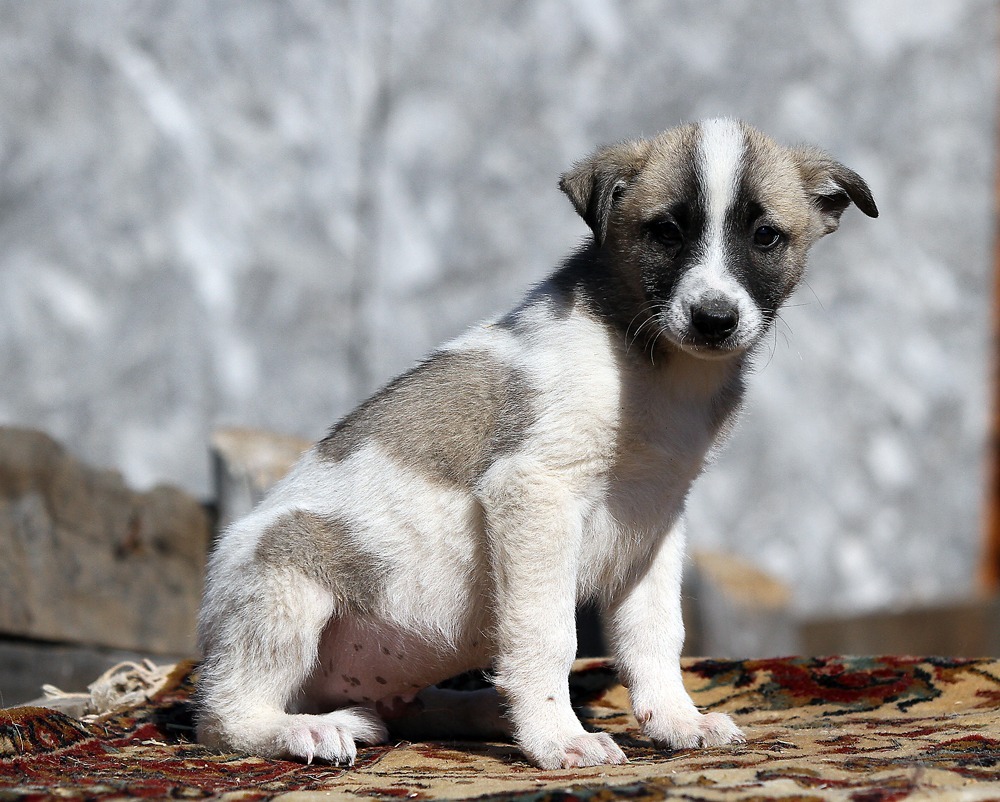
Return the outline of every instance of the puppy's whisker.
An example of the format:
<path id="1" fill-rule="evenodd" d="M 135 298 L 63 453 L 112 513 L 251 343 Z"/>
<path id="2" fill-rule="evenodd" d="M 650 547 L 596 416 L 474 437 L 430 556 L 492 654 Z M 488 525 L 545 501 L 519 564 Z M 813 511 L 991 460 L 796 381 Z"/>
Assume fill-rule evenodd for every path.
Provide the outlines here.
<path id="1" fill-rule="evenodd" d="M 656 325 L 656 317 L 653 315 L 649 315 L 636 330 L 635 333 L 627 345 L 626 354 L 630 352 L 631 347 L 640 337 L 642 330 L 651 323 Z M 654 344 L 656 339 L 652 339 L 650 348 L 653 342 Z"/>
<path id="2" fill-rule="evenodd" d="M 650 360 L 653 367 L 656 367 L 655 356 L 656 343 L 667 336 L 668 332 L 668 328 L 664 324 L 660 323 L 655 337 L 650 339 Z"/>
<path id="3" fill-rule="evenodd" d="M 625 335 L 626 343 L 626 356 L 630 351 L 631 347 L 639 337 L 642 330 L 645 326 L 656 319 L 656 315 L 659 311 L 660 305 L 658 301 L 650 300 L 641 305 L 639 312 L 632 319 L 626 329 Z M 630 340 L 629 333 L 633 325 L 637 319 L 644 316 L 645 318 L 636 329 L 635 333 Z"/>
<path id="4" fill-rule="evenodd" d="M 627 356 L 630 352 L 632 345 L 638 337 L 642 327 L 646 325 L 648 319 L 643 321 L 636 330 L 635 334 L 630 338 L 629 333 L 632 324 L 635 320 L 634 317 L 632 322 L 626 330 L 625 334 L 626 348 L 626 354 Z"/>
<path id="5" fill-rule="evenodd" d="M 653 300 L 648 300 L 639 307 L 637 312 L 631 320 L 626 330 L 626 336 L 628 336 L 628 332 L 635 320 L 654 311 L 658 308 L 658 302 Z"/>
<path id="6" fill-rule="evenodd" d="M 755 368 L 754 371 L 755 374 L 763 372 L 769 365 L 773 359 L 776 352 L 777 338 L 777 331 L 773 324 L 770 328 L 770 337 L 767 345 L 769 346 L 767 359 L 763 365 L 759 369 Z"/>
<path id="7" fill-rule="evenodd" d="M 658 321 L 658 315 L 650 314 L 647 318 L 637 330 L 632 342 L 634 342 L 638 340 L 643 329 L 650 325 L 654 328 L 660 326 L 661 330 L 659 330 L 651 337 L 644 338 L 643 347 L 644 353 L 647 348 L 649 348 L 651 361 L 655 349 L 655 345 L 658 338 L 662 334 L 662 324 Z"/>
<path id="8" fill-rule="evenodd" d="M 801 279 L 801 284 L 806 287 L 813 296 L 815 300 L 818 304 L 821 309 L 825 312 L 825 307 L 821 299 L 814 290 L 806 278 Z"/>
<path id="9" fill-rule="evenodd" d="M 795 335 L 791 327 L 785 319 L 777 312 L 774 317 L 775 321 L 783 326 L 785 330 L 782 333 L 786 340 L 786 344 L 790 344 L 788 337 L 790 335 Z"/>

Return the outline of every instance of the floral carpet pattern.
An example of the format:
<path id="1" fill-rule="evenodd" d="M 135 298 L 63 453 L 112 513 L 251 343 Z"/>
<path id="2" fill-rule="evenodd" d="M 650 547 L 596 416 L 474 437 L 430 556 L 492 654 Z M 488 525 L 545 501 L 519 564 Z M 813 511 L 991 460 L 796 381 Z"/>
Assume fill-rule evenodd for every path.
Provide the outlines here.
<path id="1" fill-rule="evenodd" d="M 346 768 L 215 753 L 193 742 L 191 698 L 197 674 L 194 664 L 178 664 L 147 698 L 85 722 L 45 708 L 23 707 L 0 711 L 0 801 L 52 798 L 211 798 L 229 800 L 298 799 L 473 799 L 542 802 L 546 800 L 845 800 L 869 802 L 927 799 L 1000 800 L 1000 660 L 887 657 L 791 658 L 735 661 L 685 660 L 685 680 L 698 706 L 732 714 L 747 734 L 746 745 L 664 753 L 642 738 L 609 662 L 600 660 L 578 661 L 570 678 L 574 701 L 586 725 L 611 732 L 631 760 L 627 765 L 567 771 L 541 771 L 527 764 L 511 744 L 459 742 L 405 743 L 360 749 L 356 766 Z"/>

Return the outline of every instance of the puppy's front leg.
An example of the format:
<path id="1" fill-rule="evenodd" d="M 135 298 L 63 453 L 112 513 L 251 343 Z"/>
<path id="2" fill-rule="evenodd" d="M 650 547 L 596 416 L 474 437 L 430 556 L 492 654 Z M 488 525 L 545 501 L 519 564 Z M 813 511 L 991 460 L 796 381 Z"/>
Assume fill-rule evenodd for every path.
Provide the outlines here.
<path id="1" fill-rule="evenodd" d="M 502 471 L 495 471 L 484 487 L 483 497 L 494 586 L 495 685 L 504 698 L 515 742 L 532 762 L 544 769 L 565 768 L 626 762 L 625 754 L 606 733 L 587 733 L 571 708 L 567 678 L 576 652 L 575 615 L 577 568 L 583 518 L 577 501 L 558 478 L 547 474 L 542 467 L 510 459 Z"/>
<path id="2" fill-rule="evenodd" d="M 664 538 L 649 570 L 609 608 L 607 626 L 613 650 L 617 654 L 619 677 L 629 688 L 634 713 L 644 734 L 659 745 L 672 749 L 714 746 L 744 741 L 743 734 L 727 715 L 715 712 L 702 715 L 695 706 L 683 685 L 680 660 L 684 631 L 681 609 L 681 583 L 685 540 L 683 522 L 679 521 Z"/>

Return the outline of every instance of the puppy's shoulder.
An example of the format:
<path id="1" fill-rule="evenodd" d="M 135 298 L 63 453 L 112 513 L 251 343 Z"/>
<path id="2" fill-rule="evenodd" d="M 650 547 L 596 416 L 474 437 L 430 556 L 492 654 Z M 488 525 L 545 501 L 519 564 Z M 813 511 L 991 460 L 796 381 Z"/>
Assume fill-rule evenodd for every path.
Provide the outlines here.
<path id="1" fill-rule="evenodd" d="M 565 289 L 555 276 L 532 290 L 521 305 L 498 321 L 489 331 L 503 344 L 505 357 L 523 379 L 534 414 L 534 423 L 524 443 L 525 452 L 552 466 L 567 464 L 581 465 L 592 461 L 592 451 L 603 454 L 611 448 L 619 422 L 622 369 L 620 344 L 614 331 L 591 308 Z"/>
<path id="2" fill-rule="evenodd" d="M 568 292 L 558 282 L 558 276 L 537 288 L 518 315 L 518 328 L 523 334 L 525 342 L 524 359 L 534 367 L 533 373 L 547 392 L 559 394 L 571 392 L 584 398 L 617 393 L 624 367 L 620 336 L 616 328 L 592 307 L 588 300 L 576 293 Z"/>

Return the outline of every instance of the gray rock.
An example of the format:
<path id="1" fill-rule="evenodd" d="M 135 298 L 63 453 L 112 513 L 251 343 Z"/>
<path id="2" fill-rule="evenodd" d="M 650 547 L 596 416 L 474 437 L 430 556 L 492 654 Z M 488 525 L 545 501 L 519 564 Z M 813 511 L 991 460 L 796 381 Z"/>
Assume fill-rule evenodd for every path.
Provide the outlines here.
<path id="1" fill-rule="evenodd" d="M 162 653 L 193 654 L 195 622 L 210 531 L 209 517 L 198 501 L 176 488 L 159 486 L 145 493 L 131 491 L 117 472 L 88 467 L 48 436 L 37 431 L 0 427 L 0 590 L 0 632 L 39 639 L 81 643 Z"/>
<path id="2" fill-rule="evenodd" d="M 715 657 L 756 657 L 797 653 L 798 627 L 792 607 L 792 593 L 787 585 L 769 574 L 754 567 L 752 563 L 731 554 L 697 550 L 693 555 L 686 578 L 685 596 L 690 596 L 694 603 L 685 611 L 686 625 L 696 631 L 697 646 L 703 654 Z M 695 644 L 687 644 L 689 653 Z"/>
<path id="3" fill-rule="evenodd" d="M 302 453 L 311 446 L 311 441 L 302 438 L 260 430 L 240 428 L 228 428 L 215 431 L 210 439 L 214 468 L 218 524 L 220 528 L 249 512 L 273 485 L 284 476 Z"/>

